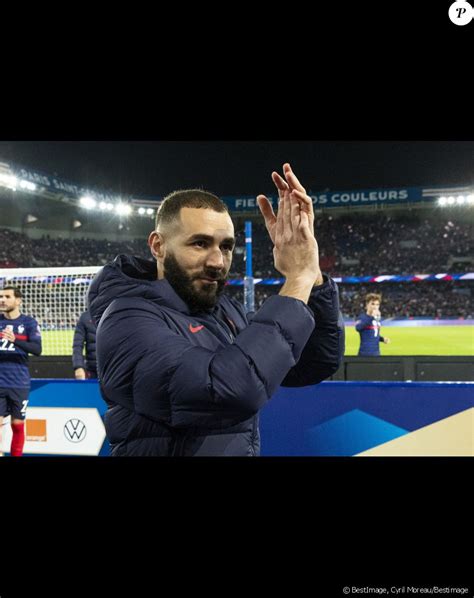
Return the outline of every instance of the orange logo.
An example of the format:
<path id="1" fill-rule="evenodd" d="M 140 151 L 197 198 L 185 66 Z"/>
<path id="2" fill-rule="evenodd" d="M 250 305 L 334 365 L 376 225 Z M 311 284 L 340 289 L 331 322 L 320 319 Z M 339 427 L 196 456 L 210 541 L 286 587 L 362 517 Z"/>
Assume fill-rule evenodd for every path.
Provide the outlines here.
<path id="1" fill-rule="evenodd" d="M 203 329 L 204 327 L 204 325 L 194 326 L 191 324 L 189 324 L 189 329 L 192 333 L 196 333 Z"/>
<path id="2" fill-rule="evenodd" d="M 31 441 L 46 442 L 47 438 L 46 429 L 46 419 L 26 419 L 26 441 Z"/>

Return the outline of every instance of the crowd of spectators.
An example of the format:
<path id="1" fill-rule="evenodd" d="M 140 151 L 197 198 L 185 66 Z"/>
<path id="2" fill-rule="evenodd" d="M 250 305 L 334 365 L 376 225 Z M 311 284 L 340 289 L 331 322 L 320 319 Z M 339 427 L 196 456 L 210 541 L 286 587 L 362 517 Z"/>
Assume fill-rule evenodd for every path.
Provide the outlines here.
<path id="1" fill-rule="evenodd" d="M 424 317 L 435 319 L 454 318 L 474 319 L 473 292 L 474 284 L 445 281 L 440 282 L 392 283 L 352 284 L 339 284 L 341 310 L 345 319 L 355 319 L 364 309 L 364 298 L 367 293 L 377 293 L 382 294 L 381 310 L 383 319 L 392 318 L 401 318 Z M 279 292 L 281 285 L 255 285 L 255 309 L 259 308 L 265 299 L 274 294 Z M 243 302 L 243 287 L 228 286 L 228 292 Z"/>
<path id="2" fill-rule="evenodd" d="M 365 276 L 387 274 L 437 273 L 446 272 L 460 273 L 474 270 L 474 220 L 470 209 L 442 219 L 438 216 L 429 218 L 426 213 L 417 216 L 415 211 L 409 214 L 403 212 L 391 213 L 375 212 L 369 215 L 347 214 L 337 217 L 325 214 L 316 217 L 315 230 L 320 252 L 320 259 L 323 270 L 334 276 Z M 273 269 L 272 246 L 263 224 L 253 224 L 253 264 L 254 276 L 271 278 L 281 276 Z M 234 274 L 245 271 L 244 254 L 237 254 L 232 269 Z M 239 246 L 244 246 L 244 231 L 238 231 Z"/>
<path id="3" fill-rule="evenodd" d="M 367 293 L 378 293 L 382 294 L 381 310 L 383 318 L 399 318 L 426 317 L 438 319 L 454 317 L 468 319 L 474 318 L 474 312 L 472 300 L 472 292 L 473 284 L 448 281 L 440 281 L 438 282 L 397 283 L 384 283 L 349 285 L 340 285 L 340 293 L 342 310 L 345 317 L 349 318 L 356 317 L 360 312 L 365 311 L 364 298 Z"/>
<path id="4" fill-rule="evenodd" d="M 150 254 L 146 241 L 141 239 L 118 241 L 100 240 L 84 238 L 76 239 L 67 239 L 44 237 L 40 239 L 32 239 L 21 233 L 5 229 L 0 229 L 0 268 L 13 267 L 67 267 L 104 265 L 120 253 L 129 253 L 139 256 L 149 258 Z"/>
<path id="5" fill-rule="evenodd" d="M 315 230 L 320 252 L 320 262 L 323 271 L 333 276 L 364 276 L 388 274 L 414 274 L 461 273 L 474 271 L 474 243 L 472 210 L 451 212 L 442 217 L 440 213 L 413 210 L 409 214 L 402 211 L 385 211 L 369 213 L 354 212 L 338 216 L 325 213 L 316 215 Z M 100 266 L 110 261 L 119 253 L 128 253 L 147 259 L 151 256 L 145 239 L 114 241 L 84 238 L 68 239 L 44 237 L 40 239 L 33 239 L 21 233 L 0 227 L 0 268 L 36 267 Z M 340 284 L 341 303 L 345 317 L 355 317 L 363 308 L 363 296 L 368 292 L 383 292 L 382 312 L 384 317 L 473 317 L 471 290 L 473 283 L 419 282 L 415 283 L 385 283 L 377 285 L 356 285 Z M 255 222 L 253 226 L 253 273 L 256 278 L 282 278 L 273 267 L 272 245 L 263 223 Z M 237 242 L 229 278 L 242 278 L 245 273 L 245 238 L 243 226 L 236 226 Z M 279 290 L 279 286 L 256 285 L 256 308 L 270 295 Z M 228 287 L 229 292 L 243 299 L 242 287 Z"/>
<path id="6" fill-rule="evenodd" d="M 429 218 L 426 213 L 384 212 L 345 214 L 336 218 L 329 214 L 317 215 L 315 227 L 323 270 L 335 276 L 358 276 L 388 274 L 436 273 L 443 272 L 465 272 L 473 270 L 474 250 L 474 232 L 472 210 L 466 210 L 455 216 Z M 114 241 L 83 238 L 77 239 L 60 239 L 47 236 L 40 239 L 32 239 L 23 234 L 6 229 L 0 229 L 0 267 L 83 266 L 103 265 L 120 253 L 131 253 L 148 259 L 150 255 L 145 239 Z M 263 223 L 257 222 L 253 224 L 253 266 L 254 276 L 264 278 L 281 276 L 273 268 L 272 246 Z M 230 276 L 241 277 L 245 271 L 244 231 L 242 226 L 236 230 L 237 244 Z"/>

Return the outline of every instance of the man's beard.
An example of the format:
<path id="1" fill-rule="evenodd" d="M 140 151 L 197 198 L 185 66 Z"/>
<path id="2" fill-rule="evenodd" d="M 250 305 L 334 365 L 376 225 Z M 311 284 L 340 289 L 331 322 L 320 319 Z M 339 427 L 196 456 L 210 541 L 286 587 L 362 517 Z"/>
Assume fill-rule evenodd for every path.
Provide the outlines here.
<path id="1" fill-rule="evenodd" d="M 227 277 L 222 271 L 218 271 L 208 268 L 196 275 L 191 276 L 187 274 L 177 261 L 174 255 L 168 254 L 164 261 L 164 275 L 166 279 L 177 293 L 189 307 L 191 312 L 196 312 L 204 310 L 209 310 L 213 308 L 224 289 Z M 217 284 L 207 283 L 201 281 L 195 282 L 200 278 L 207 278 L 217 281 Z"/>
<path id="2" fill-rule="evenodd" d="M 15 309 L 14 307 L 9 308 L 5 306 L 0 306 L 0 313 L 9 313 Z"/>

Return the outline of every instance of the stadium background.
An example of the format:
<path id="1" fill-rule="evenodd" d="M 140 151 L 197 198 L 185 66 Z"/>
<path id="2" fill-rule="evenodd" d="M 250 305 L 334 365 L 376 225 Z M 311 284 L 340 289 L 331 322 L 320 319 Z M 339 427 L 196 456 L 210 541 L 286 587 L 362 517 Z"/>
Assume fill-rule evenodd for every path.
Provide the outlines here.
<path id="1" fill-rule="evenodd" d="M 75 142 L 75 148 L 85 150 L 84 156 L 75 155 L 76 171 L 69 169 L 50 142 L 37 142 L 29 156 L 20 142 L 0 148 L 0 277 L 4 282 L 17 268 L 42 268 L 40 278 L 26 278 L 25 312 L 38 318 L 45 334 L 43 357 L 30 360 L 35 381 L 30 406 L 31 421 L 46 421 L 49 416 L 34 409 L 85 409 L 84 400 L 104 415 L 95 384 L 70 381 L 69 401 L 63 401 L 64 382 L 41 382 L 46 378 L 73 378 L 70 358 L 73 327 L 84 306 L 84 285 L 75 285 L 77 275 L 58 274 L 57 268 L 101 266 L 121 252 L 149 257 L 146 239 L 153 226 L 154 211 L 163 195 L 177 187 L 200 186 L 219 193 L 228 204 L 236 226 L 237 244 L 228 291 L 242 300 L 245 265 L 244 222 L 253 223 L 253 271 L 256 281 L 256 306 L 281 287 L 281 276 L 273 269 L 271 248 L 254 199 L 259 192 L 275 197 L 269 181 L 271 171 L 288 159 L 313 198 L 322 269 L 338 280 L 346 325 L 346 360 L 332 381 L 308 390 L 289 408 L 286 404 L 288 388 L 280 392 L 262 414 L 263 454 L 357 454 L 381 445 L 389 455 L 389 444 L 408 433 L 408 454 L 431 449 L 413 446 L 413 434 L 429 435 L 428 426 L 442 424 L 433 445 L 447 446 L 439 441 L 448 418 L 459 415 L 465 441 L 467 420 L 471 425 L 463 451 L 472 454 L 472 394 L 474 344 L 472 294 L 474 275 L 473 222 L 474 204 L 472 172 L 473 144 L 458 141 L 455 167 L 443 166 L 439 144 L 425 145 L 425 164 L 416 176 L 408 165 L 423 149 L 407 143 L 408 156 L 390 164 L 390 175 L 370 143 L 313 144 L 304 159 L 292 159 L 296 144 L 286 144 L 286 155 L 266 168 L 272 144 L 260 145 L 260 159 L 253 162 L 240 144 L 213 144 L 211 157 L 199 144 L 158 144 L 162 158 L 181 160 L 175 169 L 181 182 L 171 183 L 163 165 L 159 166 L 162 193 L 151 194 L 144 183 L 150 176 L 134 173 L 125 160 L 112 190 L 105 185 L 104 175 L 90 165 L 101 144 Z M 358 336 L 352 325 L 363 307 L 363 296 L 370 291 L 382 292 L 382 330 L 393 342 L 382 346 L 382 358 L 357 358 Z M 85 441 L 67 445 L 62 434 L 49 454 L 107 454 L 106 441 L 87 451 Z M 318 185 L 318 171 L 327 171 L 327 153 L 346 152 L 344 162 L 352 168 L 322 178 L 333 187 Z M 373 404 L 347 403 L 348 391 L 356 397 L 359 381 L 386 381 L 368 387 Z M 313 433 L 300 421 L 286 440 L 279 421 L 298 419 L 310 410 Z M 34 432 L 27 443 L 31 453 L 48 454 L 46 434 Z M 231 165 L 240 175 L 232 180 L 225 169 L 218 166 L 228 160 L 231 146 L 241 161 Z M 399 393 L 392 411 L 378 413 L 380 403 L 392 392 Z M 333 395 L 335 404 L 345 408 L 334 413 L 324 407 L 325 397 Z M 185 168 L 186 154 L 200 156 L 194 169 Z M 49 148 L 50 156 L 43 165 L 37 155 Z M 253 180 L 246 171 L 258 170 L 263 179 Z M 73 421 L 78 413 L 85 419 L 85 411 L 65 413 Z M 365 157 L 366 176 L 356 167 Z M 203 184 L 203 169 L 209 179 L 213 184 Z M 426 147 L 439 150 L 430 157 Z M 450 445 L 456 450 L 456 432 Z M 47 384 L 48 398 L 40 392 Z M 217 163 L 216 151 L 224 154 Z M 59 404 L 50 394 L 59 396 Z"/>

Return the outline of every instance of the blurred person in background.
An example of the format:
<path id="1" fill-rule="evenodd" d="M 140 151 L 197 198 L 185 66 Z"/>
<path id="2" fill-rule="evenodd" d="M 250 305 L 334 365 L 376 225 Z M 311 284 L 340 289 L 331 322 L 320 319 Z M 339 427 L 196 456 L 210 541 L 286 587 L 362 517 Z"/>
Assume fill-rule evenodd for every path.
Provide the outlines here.
<path id="1" fill-rule="evenodd" d="M 76 325 L 73 340 L 73 352 L 72 361 L 76 380 L 97 379 L 96 346 L 96 328 L 89 311 L 85 310 L 81 315 Z"/>
<path id="2" fill-rule="evenodd" d="M 3 456 L 1 435 L 4 417 L 11 416 L 12 439 L 10 450 L 11 456 L 22 456 L 25 439 L 24 423 L 30 390 L 30 375 L 28 365 L 28 354 L 40 355 L 42 351 L 41 334 L 37 321 L 32 317 L 21 313 L 22 293 L 18 288 L 11 286 L 5 286 L 0 292 L 0 456 Z"/>
<path id="3" fill-rule="evenodd" d="M 379 344 L 382 343 L 386 344 L 390 343 L 390 338 L 379 335 L 381 326 L 380 322 L 381 318 L 380 306 L 382 297 L 381 294 L 374 293 L 370 293 L 365 296 L 365 314 L 363 311 L 358 317 L 355 327 L 360 336 L 360 346 L 358 355 L 363 356 L 380 356 L 380 351 Z"/>

